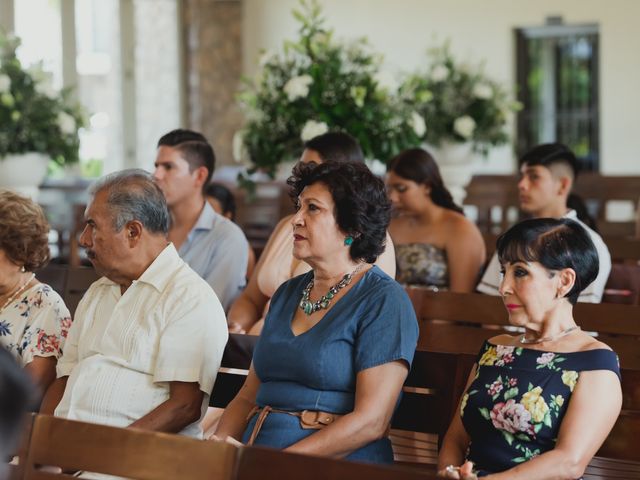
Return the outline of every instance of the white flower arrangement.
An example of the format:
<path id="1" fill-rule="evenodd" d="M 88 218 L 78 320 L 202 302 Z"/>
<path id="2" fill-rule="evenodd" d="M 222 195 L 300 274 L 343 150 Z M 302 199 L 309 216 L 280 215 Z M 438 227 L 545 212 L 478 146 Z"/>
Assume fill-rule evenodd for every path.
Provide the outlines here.
<path id="1" fill-rule="evenodd" d="M 78 104 L 71 99 L 71 94 L 69 90 L 58 91 L 52 86 L 48 76 L 39 65 L 25 70 L 16 56 L 16 50 L 20 42 L 18 37 L 0 35 L 0 126 L 0 160 L 7 155 L 33 152 L 44 153 L 59 165 L 77 162 L 79 146 L 78 129 L 84 125 L 83 114 Z"/>
<path id="2" fill-rule="evenodd" d="M 457 63 L 450 52 L 448 42 L 441 47 L 430 50 L 430 67 L 425 71 L 410 75 L 403 83 L 400 90 L 406 102 L 414 107 L 427 123 L 426 140 L 431 145 L 438 146 L 444 141 L 456 143 L 471 142 L 475 150 L 486 154 L 489 147 L 506 143 L 509 138 L 505 130 L 508 114 L 521 108 L 519 103 L 511 100 L 504 89 L 496 82 L 486 77 L 480 67 L 474 69 L 471 65 Z"/>
<path id="3" fill-rule="evenodd" d="M 332 31 L 325 28 L 318 2 L 302 1 L 302 11 L 294 11 L 293 15 L 300 24 L 299 37 L 296 41 L 286 41 L 282 53 L 264 53 L 260 59 L 260 69 L 255 82 L 247 81 L 239 96 L 248 120 L 241 132 L 242 142 L 253 164 L 248 173 L 260 170 L 273 176 L 279 163 L 298 157 L 305 141 L 328 131 L 338 130 L 348 132 L 358 140 L 366 157 L 386 162 L 403 149 L 421 144 L 427 128 L 420 112 L 405 103 L 397 94 L 399 84 L 393 76 L 380 70 L 381 57 L 370 52 L 365 40 L 338 42 L 334 40 Z M 238 155 L 243 155 L 241 147 L 233 148 Z"/>

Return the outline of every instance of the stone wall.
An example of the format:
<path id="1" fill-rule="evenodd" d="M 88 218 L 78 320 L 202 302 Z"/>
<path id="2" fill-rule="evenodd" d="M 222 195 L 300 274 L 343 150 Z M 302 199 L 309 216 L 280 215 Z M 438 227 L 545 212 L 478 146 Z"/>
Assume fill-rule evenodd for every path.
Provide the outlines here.
<path id="1" fill-rule="evenodd" d="M 241 126 L 242 116 L 235 98 L 242 73 L 242 0 L 182 0 L 182 10 L 184 45 L 183 53 L 186 119 L 188 127 L 202 132 L 213 144 L 217 158 L 217 165 L 233 164 L 232 151 L 232 138 L 237 129 Z"/>

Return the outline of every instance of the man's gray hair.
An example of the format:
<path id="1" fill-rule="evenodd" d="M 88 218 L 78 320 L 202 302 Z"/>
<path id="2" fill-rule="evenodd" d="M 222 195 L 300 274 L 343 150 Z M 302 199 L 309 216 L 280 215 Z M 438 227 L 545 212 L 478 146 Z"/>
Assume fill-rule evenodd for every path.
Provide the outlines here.
<path id="1" fill-rule="evenodd" d="M 120 232 L 127 222 L 136 220 L 143 224 L 145 229 L 153 233 L 167 234 L 169 229 L 170 217 L 165 197 L 149 173 L 141 169 L 129 169 L 109 174 L 96 181 L 89 189 L 89 193 L 93 198 L 98 193 L 104 190 L 108 191 L 107 204 L 113 217 L 113 226 L 116 231 Z"/>

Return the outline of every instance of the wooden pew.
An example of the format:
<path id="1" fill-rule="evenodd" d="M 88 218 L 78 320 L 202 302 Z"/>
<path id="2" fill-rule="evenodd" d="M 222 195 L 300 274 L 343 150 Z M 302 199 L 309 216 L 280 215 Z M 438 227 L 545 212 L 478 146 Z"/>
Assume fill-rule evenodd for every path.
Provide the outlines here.
<path id="1" fill-rule="evenodd" d="M 172 480 L 179 479 L 202 480 L 231 480 L 234 476 L 234 467 L 238 449 L 230 444 L 196 440 L 181 436 L 134 429 L 126 429 L 66 420 L 41 414 L 35 419 L 26 463 L 24 480 L 40 480 L 74 478 L 68 474 L 47 472 L 40 469 L 41 465 L 59 467 L 66 471 L 83 471 L 122 476 L 138 480 Z"/>
<path id="2" fill-rule="evenodd" d="M 618 201 L 627 202 L 636 207 L 640 190 L 640 176 L 607 176 L 596 173 L 582 173 L 578 178 L 572 190 L 581 197 L 596 220 L 599 229 L 603 236 L 614 236 L 618 237 L 633 236 L 635 232 L 635 221 L 614 222 L 606 218 L 607 203 L 611 201 Z M 465 205 L 474 206 L 478 212 L 477 224 L 483 233 L 498 233 L 505 230 L 518 216 L 518 196 L 517 183 L 518 179 L 516 175 L 475 175 L 467 188 L 467 195 L 464 201 Z M 499 218 L 495 222 L 492 216 L 492 211 L 496 206 L 500 208 Z"/>
<path id="3" fill-rule="evenodd" d="M 355 480 L 359 479 L 376 480 L 435 480 L 440 477 L 431 474 L 393 467 L 373 465 L 326 458 L 306 456 L 257 447 L 246 447 L 241 449 L 238 464 L 236 480 L 323 480 L 327 479 L 338 480 Z"/>

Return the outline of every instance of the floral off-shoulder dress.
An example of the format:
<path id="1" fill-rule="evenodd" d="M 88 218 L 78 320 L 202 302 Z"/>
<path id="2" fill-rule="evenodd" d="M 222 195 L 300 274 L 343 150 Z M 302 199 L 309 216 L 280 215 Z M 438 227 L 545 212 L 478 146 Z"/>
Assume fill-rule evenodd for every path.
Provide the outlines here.
<path id="1" fill-rule="evenodd" d="M 52 356 L 59 358 L 72 321 L 68 310 L 59 294 L 48 285 L 39 283 L 25 291 L 8 305 L 0 311 L 0 345 L 8 350 L 18 361 L 20 365 L 25 366 L 31 362 L 35 357 L 47 357 Z"/>
<path id="2" fill-rule="evenodd" d="M 557 353 L 510 346 L 501 346 L 485 342 L 478 356 L 476 377 L 462 398 L 460 413 L 464 426 L 471 439 L 467 458 L 473 462 L 478 470 L 484 474 L 504 471 L 554 448 L 561 422 L 569 404 L 573 390 L 579 379 L 581 372 L 595 370 L 611 370 L 620 377 L 618 357 L 613 351 L 605 349 L 568 353 Z"/>

